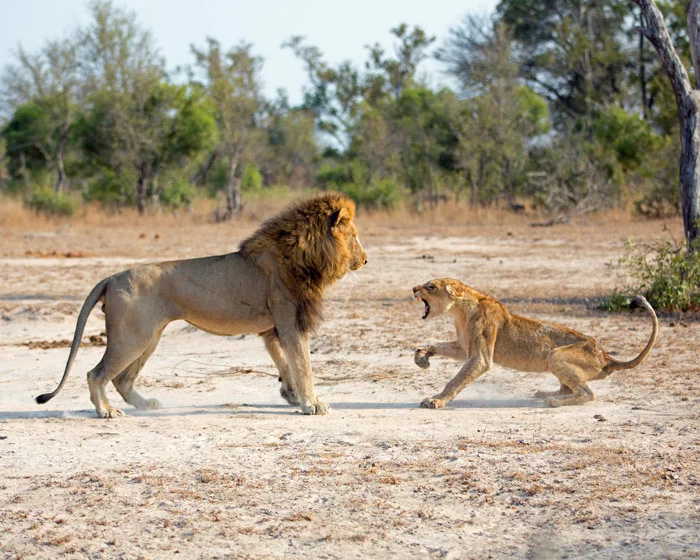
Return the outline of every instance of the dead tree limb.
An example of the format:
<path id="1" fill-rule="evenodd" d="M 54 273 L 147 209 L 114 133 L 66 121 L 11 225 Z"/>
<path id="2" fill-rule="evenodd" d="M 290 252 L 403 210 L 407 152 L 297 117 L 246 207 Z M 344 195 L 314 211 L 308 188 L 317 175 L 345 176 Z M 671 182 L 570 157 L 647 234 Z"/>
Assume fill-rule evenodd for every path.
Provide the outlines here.
<path id="1" fill-rule="evenodd" d="M 681 132 L 680 181 L 682 213 L 687 246 L 689 251 L 696 249 L 694 243 L 698 236 L 700 209 L 700 131 L 699 127 L 700 105 L 700 91 L 692 87 L 688 74 L 673 46 L 672 40 L 661 13 L 653 0 L 631 0 L 640 8 L 643 24 L 639 30 L 649 41 L 658 53 L 662 65 L 671 83 L 677 103 Z M 696 77 L 696 86 L 700 81 L 699 65 L 700 61 L 700 0 L 693 0 L 688 12 L 688 33 Z"/>

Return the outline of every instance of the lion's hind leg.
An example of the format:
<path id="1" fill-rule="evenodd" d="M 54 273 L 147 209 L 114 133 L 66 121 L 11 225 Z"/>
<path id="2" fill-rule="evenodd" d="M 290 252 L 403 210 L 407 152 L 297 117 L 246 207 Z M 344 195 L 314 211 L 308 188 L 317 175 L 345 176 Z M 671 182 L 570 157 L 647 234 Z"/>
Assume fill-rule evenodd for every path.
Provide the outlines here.
<path id="1" fill-rule="evenodd" d="M 130 366 L 136 362 L 139 366 L 134 368 L 137 374 L 141 365 L 138 361 L 150 347 L 156 334 L 162 332 L 164 324 L 154 325 L 144 316 L 127 315 L 123 313 L 121 317 L 113 318 L 108 313 L 106 317 L 107 329 L 107 347 L 100 363 L 87 374 L 87 378 L 91 399 L 98 415 L 103 418 L 110 418 L 123 415 L 122 411 L 110 405 L 106 395 L 106 387 L 108 383 L 124 372 L 126 377 L 135 377 Z M 129 384 L 125 380 L 120 383 L 122 389 Z"/>
<path id="2" fill-rule="evenodd" d="M 123 371 L 114 378 L 112 382 L 117 390 L 125 401 L 139 410 L 155 410 L 161 408 L 161 403 L 155 398 L 149 399 L 142 397 L 133 387 L 135 380 L 142 369 L 145 363 L 152 354 L 157 346 L 163 331 L 159 331 L 142 354 Z"/>
<path id="3" fill-rule="evenodd" d="M 587 385 L 587 381 L 593 377 L 587 374 L 593 366 L 594 357 L 587 352 L 588 344 L 586 341 L 555 349 L 548 355 L 547 360 L 550 371 L 559 379 L 561 386 L 559 394 L 547 396 L 545 402 L 548 406 L 555 407 L 582 404 L 596 399 L 592 391 Z M 564 391 L 565 387 L 569 391 Z"/>

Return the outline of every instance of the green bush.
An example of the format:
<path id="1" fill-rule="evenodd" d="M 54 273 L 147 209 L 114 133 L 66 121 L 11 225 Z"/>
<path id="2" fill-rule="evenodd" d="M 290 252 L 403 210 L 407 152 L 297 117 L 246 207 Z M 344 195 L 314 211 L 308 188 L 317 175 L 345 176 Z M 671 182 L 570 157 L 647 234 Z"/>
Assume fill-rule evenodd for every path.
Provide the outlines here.
<path id="1" fill-rule="evenodd" d="M 248 192 L 253 191 L 257 191 L 261 189 L 263 185 L 263 178 L 258 168 L 253 165 L 247 165 L 242 178 L 241 187 L 242 191 Z"/>
<path id="2" fill-rule="evenodd" d="M 159 194 L 160 201 L 166 208 L 174 209 L 188 206 L 192 201 L 196 195 L 196 190 L 186 178 L 180 178 L 169 182 Z"/>
<path id="3" fill-rule="evenodd" d="M 358 205 L 366 208 L 375 209 L 392 210 L 399 204 L 403 197 L 403 194 L 395 182 L 389 179 L 377 181 L 369 185 L 360 185 L 353 183 L 343 184 L 336 187 L 339 191 L 344 193 L 354 200 Z"/>
<path id="4" fill-rule="evenodd" d="M 628 295 L 639 293 L 644 295 L 655 309 L 669 312 L 700 311 L 700 251 L 690 252 L 672 242 L 662 242 L 646 248 L 630 244 L 630 254 L 620 260 L 620 265 L 626 268 L 633 279 L 633 285 L 621 291 L 616 290 L 601 306 L 604 310 L 617 311 L 630 301 Z"/>
<path id="5" fill-rule="evenodd" d="M 90 182 L 83 196 L 86 201 L 93 201 L 100 202 L 106 205 L 117 206 L 125 205 L 132 201 L 132 193 L 136 180 L 135 176 L 118 174 L 111 170 L 106 170 L 96 179 Z"/>
<path id="6" fill-rule="evenodd" d="M 50 190 L 42 189 L 34 192 L 26 201 L 27 206 L 37 213 L 52 216 L 59 216 L 66 217 L 73 216 L 77 209 L 78 205 L 76 201 L 66 195 L 58 194 Z"/>

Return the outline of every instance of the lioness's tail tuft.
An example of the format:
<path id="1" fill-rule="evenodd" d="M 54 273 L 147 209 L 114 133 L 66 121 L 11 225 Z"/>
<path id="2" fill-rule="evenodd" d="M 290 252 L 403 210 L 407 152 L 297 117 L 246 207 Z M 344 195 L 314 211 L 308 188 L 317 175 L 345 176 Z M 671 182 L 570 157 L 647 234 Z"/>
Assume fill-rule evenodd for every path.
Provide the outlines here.
<path id="1" fill-rule="evenodd" d="M 37 396 L 35 399 L 38 404 L 43 404 L 51 399 L 56 395 L 53 393 L 47 393 Z"/>

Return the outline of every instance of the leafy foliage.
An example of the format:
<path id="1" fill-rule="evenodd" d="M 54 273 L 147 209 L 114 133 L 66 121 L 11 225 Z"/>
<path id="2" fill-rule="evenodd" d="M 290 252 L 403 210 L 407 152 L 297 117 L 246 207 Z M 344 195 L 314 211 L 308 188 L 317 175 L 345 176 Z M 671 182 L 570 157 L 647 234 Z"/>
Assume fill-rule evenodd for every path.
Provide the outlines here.
<path id="1" fill-rule="evenodd" d="M 39 214 L 57 217 L 69 217 L 74 215 L 77 209 L 78 205 L 76 201 L 68 196 L 63 194 L 57 193 L 47 189 L 42 189 L 35 192 L 30 196 L 26 202 L 27 206 Z"/>
<path id="2" fill-rule="evenodd" d="M 640 215 L 665 216 L 679 213 L 678 164 L 678 118 L 673 93 L 651 47 L 639 38 L 636 8 L 624 0 L 501 0 L 491 17 L 467 16 L 439 40 L 420 27 L 401 23 L 389 31 L 393 49 L 376 42 L 367 46 L 365 63 L 327 61 L 322 50 L 296 35 L 283 44 L 297 56 L 307 75 L 303 104 L 292 107 L 284 90 L 271 100 L 263 95 L 261 76 L 263 62 L 250 44 L 238 39 L 228 49 L 213 37 L 194 47 L 186 82 L 173 80 L 150 32 L 141 26 L 134 13 L 109 0 L 92 0 L 87 25 L 30 52 L 20 47 L 0 74 L 1 141 L 5 144 L 6 164 L 0 159 L 0 189 L 29 195 L 36 186 L 82 193 L 83 198 L 109 205 L 174 208 L 189 204 L 199 193 L 226 199 L 220 217 L 230 219 L 241 207 L 241 196 L 264 196 L 275 184 L 297 189 L 313 187 L 342 189 L 367 208 L 392 207 L 409 194 L 416 207 L 444 199 L 446 193 L 476 205 L 504 204 L 517 211 L 525 200 L 557 219 L 631 201 Z M 684 3 L 659 2 L 680 55 L 689 62 Z M 436 87 L 423 78 L 422 64 L 434 55 L 456 88 Z"/>
<path id="3" fill-rule="evenodd" d="M 669 312 L 700 311 L 700 251 L 689 252 L 684 248 L 672 242 L 661 242 L 649 247 L 629 244 L 630 253 L 619 262 L 633 278 L 633 284 L 625 289 L 614 293 L 604 304 L 606 309 L 617 310 L 627 298 L 627 294 L 642 293 L 656 309 Z"/>

